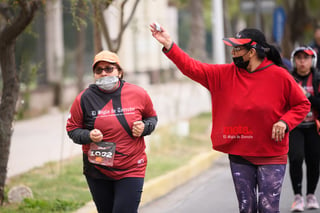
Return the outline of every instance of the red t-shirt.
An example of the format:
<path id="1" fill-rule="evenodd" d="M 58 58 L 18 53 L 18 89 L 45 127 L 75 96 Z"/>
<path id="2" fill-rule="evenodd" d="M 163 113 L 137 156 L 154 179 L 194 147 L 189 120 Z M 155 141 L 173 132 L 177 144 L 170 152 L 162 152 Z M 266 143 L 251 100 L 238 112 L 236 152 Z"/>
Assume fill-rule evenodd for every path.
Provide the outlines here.
<path id="1" fill-rule="evenodd" d="M 78 128 L 91 130 L 95 128 L 101 131 L 103 135 L 103 141 L 111 142 L 116 144 L 116 152 L 112 168 L 89 163 L 87 157 L 90 144 L 83 144 L 82 146 L 84 157 L 84 173 L 90 175 L 97 177 L 104 177 L 110 179 L 121 179 L 127 177 L 144 177 L 147 163 L 147 159 L 145 151 L 145 142 L 143 137 L 134 137 L 128 133 L 122 124 L 121 124 L 117 115 L 124 115 L 128 125 L 128 130 L 132 129 L 133 122 L 156 116 L 151 99 L 145 90 L 135 85 L 124 82 L 116 92 L 108 94 L 102 91 L 95 85 L 91 85 L 77 96 L 71 108 L 69 117 L 67 123 L 67 131 L 69 132 Z M 115 105 L 115 101 L 119 101 L 118 105 Z M 96 171 L 99 170 L 101 174 Z"/>
<path id="2" fill-rule="evenodd" d="M 201 62 L 191 58 L 174 43 L 172 48 L 164 53 L 176 64 L 182 73 L 201 84 L 209 90 L 211 94 L 212 104 L 212 128 L 211 137 L 213 149 L 234 155 L 249 156 L 259 156 L 264 157 L 285 155 L 288 151 L 288 132 L 280 143 L 272 139 L 272 125 L 280 120 L 285 121 L 290 131 L 301 122 L 310 110 L 310 103 L 291 75 L 284 69 L 273 64 L 272 61 L 265 59 L 255 71 L 250 73 L 244 69 L 240 69 L 233 64 L 209 64 Z"/>

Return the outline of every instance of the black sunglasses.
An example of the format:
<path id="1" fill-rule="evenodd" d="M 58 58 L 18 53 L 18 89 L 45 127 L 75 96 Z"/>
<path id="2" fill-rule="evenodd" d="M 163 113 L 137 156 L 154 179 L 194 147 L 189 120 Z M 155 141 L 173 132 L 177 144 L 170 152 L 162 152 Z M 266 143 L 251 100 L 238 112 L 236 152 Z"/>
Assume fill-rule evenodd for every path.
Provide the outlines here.
<path id="1" fill-rule="evenodd" d="M 97 74 L 101 74 L 104 70 L 106 73 L 112 73 L 115 68 L 116 70 L 116 67 L 114 66 L 109 66 L 102 68 L 103 67 L 98 67 L 93 71 Z"/>

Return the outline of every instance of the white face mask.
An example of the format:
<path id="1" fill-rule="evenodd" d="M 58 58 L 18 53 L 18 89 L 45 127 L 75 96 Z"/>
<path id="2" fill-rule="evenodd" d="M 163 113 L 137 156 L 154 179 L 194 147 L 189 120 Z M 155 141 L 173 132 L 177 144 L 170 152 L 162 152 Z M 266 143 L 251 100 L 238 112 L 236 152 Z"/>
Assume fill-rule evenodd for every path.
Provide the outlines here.
<path id="1" fill-rule="evenodd" d="M 106 77 L 102 77 L 96 80 L 95 84 L 101 89 L 108 92 L 112 92 L 116 90 L 119 86 L 119 77 L 117 76 L 104 76 Z"/>

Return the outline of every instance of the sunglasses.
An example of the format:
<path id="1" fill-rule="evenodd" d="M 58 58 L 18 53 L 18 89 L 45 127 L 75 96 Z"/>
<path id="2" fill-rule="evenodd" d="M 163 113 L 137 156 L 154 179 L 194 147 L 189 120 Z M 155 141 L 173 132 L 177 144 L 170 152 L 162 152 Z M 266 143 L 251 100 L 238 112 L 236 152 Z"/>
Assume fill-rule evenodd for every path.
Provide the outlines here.
<path id="1" fill-rule="evenodd" d="M 102 68 L 103 67 L 98 67 L 94 70 L 95 74 L 100 74 L 104 71 L 107 73 L 111 73 L 115 70 L 113 69 L 118 69 L 114 66 L 109 66 Z"/>
<path id="2" fill-rule="evenodd" d="M 248 49 L 244 46 L 237 46 L 233 47 L 232 51 L 234 52 L 238 52 L 244 49 Z"/>

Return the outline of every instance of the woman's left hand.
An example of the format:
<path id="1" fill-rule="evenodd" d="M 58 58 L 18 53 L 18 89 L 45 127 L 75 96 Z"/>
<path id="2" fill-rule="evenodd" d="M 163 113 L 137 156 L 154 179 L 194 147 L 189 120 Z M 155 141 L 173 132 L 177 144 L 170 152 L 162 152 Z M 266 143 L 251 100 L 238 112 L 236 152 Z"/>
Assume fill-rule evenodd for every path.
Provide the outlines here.
<path id="1" fill-rule="evenodd" d="M 284 139 L 286 128 L 287 128 L 286 123 L 283 122 L 283 121 L 279 121 L 273 125 L 272 132 L 272 139 L 273 139 L 278 142 L 278 141 L 282 141 L 283 137 Z"/>
<path id="2" fill-rule="evenodd" d="M 140 137 L 142 134 L 144 130 L 145 124 L 141 121 L 136 121 L 133 123 L 132 132 L 133 136 L 136 137 Z"/>

